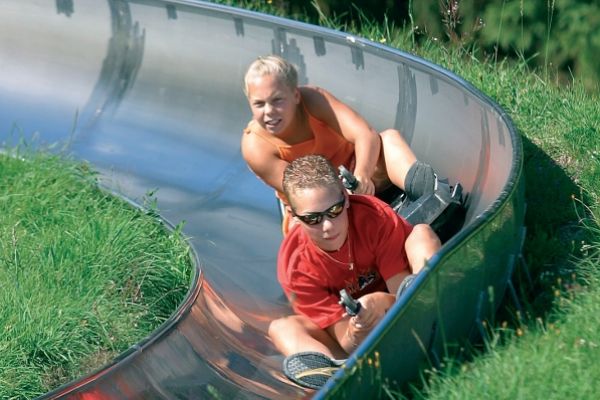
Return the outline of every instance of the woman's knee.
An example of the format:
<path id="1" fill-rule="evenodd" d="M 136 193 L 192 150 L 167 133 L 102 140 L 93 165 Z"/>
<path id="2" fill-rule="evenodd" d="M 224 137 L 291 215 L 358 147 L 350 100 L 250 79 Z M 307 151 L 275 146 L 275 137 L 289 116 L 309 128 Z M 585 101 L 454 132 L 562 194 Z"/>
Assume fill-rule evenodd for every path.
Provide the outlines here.
<path id="1" fill-rule="evenodd" d="M 394 129 L 387 129 L 379 133 L 381 140 L 384 145 L 395 140 L 400 140 L 404 141 L 402 135 L 398 130 Z"/>

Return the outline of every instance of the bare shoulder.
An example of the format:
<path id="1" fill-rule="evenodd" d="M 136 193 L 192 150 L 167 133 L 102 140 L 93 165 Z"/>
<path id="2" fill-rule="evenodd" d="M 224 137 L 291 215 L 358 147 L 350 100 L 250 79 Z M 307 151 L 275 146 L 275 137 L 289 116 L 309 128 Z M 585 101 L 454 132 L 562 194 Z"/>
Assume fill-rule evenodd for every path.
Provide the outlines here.
<path id="1" fill-rule="evenodd" d="M 299 88 L 302 98 L 302 99 L 306 108 L 310 114 L 322 120 L 327 120 L 331 118 L 333 110 L 333 106 L 336 101 L 335 97 L 325 89 L 317 86 L 303 86 Z"/>
<path id="2" fill-rule="evenodd" d="M 316 86 L 307 85 L 303 86 L 299 86 L 299 90 L 302 96 L 303 101 L 310 104 L 315 103 L 320 103 L 322 104 L 330 99 L 334 97 L 330 92 L 323 88 Z"/>
<path id="3" fill-rule="evenodd" d="M 277 148 L 272 144 L 255 134 L 249 133 L 244 133 L 241 142 L 241 150 L 243 158 L 247 163 L 251 170 L 261 177 L 268 173 L 269 169 L 272 168 L 273 163 L 280 160 Z"/>
<path id="4" fill-rule="evenodd" d="M 284 169 L 288 163 L 280 158 L 279 152 L 276 146 L 257 134 L 252 133 L 245 131 L 241 141 L 241 149 L 242 155 L 248 166 L 254 173 L 268 185 L 277 190 L 282 191 L 281 183 Z"/>

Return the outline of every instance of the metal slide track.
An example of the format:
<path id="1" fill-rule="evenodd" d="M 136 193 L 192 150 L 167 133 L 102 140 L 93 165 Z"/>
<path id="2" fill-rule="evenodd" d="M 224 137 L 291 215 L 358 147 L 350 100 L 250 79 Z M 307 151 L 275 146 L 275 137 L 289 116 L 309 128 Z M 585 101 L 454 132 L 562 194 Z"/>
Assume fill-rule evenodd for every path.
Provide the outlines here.
<path id="1" fill-rule="evenodd" d="M 378 391 L 368 359 L 379 364 L 382 377 L 399 383 L 413 378 L 420 367 L 435 364 L 448 347 L 477 335 L 481 322 L 494 313 L 508 284 L 522 247 L 524 207 L 521 140 L 504 110 L 468 83 L 439 67 L 407 53 L 343 33 L 270 16 L 194 1 L 126 0 L 4 0 L 0 5 L 0 142 L 10 144 L 22 137 L 37 136 L 37 143 L 62 143 L 74 157 L 89 161 L 100 172 L 103 185 L 138 203 L 148 191 L 157 189 L 158 207 L 166 221 L 185 222 L 184 234 L 188 235 L 197 260 L 196 274 L 187 297 L 174 316 L 150 336 L 93 374 L 62 386 L 41 398 L 104 399 L 260 398 L 337 397 L 372 398 Z M 347 375 L 338 374 L 318 393 L 310 393 L 290 384 L 281 372 L 281 357 L 265 335 L 269 320 L 291 312 L 276 281 L 275 264 L 277 248 L 281 240 L 279 214 L 273 193 L 248 170 L 240 154 L 240 138 L 250 114 L 241 86 L 246 66 L 258 56 L 271 53 L 282 55 L 299 66 L 300 82 L 323 86 L 364 115 L 379 131 L 392 126 L 402 131 L 417 154 L 452 181 L 459 181 L 468 195 L 468 211 L 464 227 L 434 258 L 429 269 L 418 276 L 406 297 L 397 303 L 351 358 Z"/>

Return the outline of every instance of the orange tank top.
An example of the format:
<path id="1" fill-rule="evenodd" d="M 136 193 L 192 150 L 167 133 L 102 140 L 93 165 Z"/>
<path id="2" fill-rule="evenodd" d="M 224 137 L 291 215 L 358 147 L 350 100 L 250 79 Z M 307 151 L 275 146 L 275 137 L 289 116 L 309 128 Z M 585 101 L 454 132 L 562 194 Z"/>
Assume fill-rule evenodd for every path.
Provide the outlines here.
<path id="1" fill-rule="evenodd" d="M 269 133 L 264 131 L 257 122 L 252 119 L 245 130 L 245 134 L 255 134 L 272 144 L 278 149 L 279 157 L 285 161 L 290 162 L 297 158 L 307 155 L 318 154 L 323 156 L 329 160 L 336 169 L 341 165 L 353 171 L 354 163 L 354 145 L 348 141 L 339 133 L 322 121 L 311 115 L 305 107 L 304 109 L 308 117 L 309 125 L 313 135 L 311 139 L 292 145 L 282 145 L 275 142 Z M 277 192 L 278 197 L 287 204 L 287 201 L 283 193 Z"/>

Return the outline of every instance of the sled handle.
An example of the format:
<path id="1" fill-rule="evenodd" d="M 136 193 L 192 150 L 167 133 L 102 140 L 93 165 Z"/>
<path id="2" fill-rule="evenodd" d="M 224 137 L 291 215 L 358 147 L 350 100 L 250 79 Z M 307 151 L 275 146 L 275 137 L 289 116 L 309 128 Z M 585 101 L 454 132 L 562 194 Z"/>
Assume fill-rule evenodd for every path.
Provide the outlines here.
<path id="1" fill-rule="evenodd" d="M 356 300 L 352 298 L 352 296 L 347 293 L 345 289 L 341 289 L 340 292 L 340 299 L 339 304 L 345 307 L 347 314 L 351 316 L 356 316 L 360 312 L 361 308 L 361 303 Z"/>

